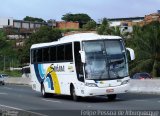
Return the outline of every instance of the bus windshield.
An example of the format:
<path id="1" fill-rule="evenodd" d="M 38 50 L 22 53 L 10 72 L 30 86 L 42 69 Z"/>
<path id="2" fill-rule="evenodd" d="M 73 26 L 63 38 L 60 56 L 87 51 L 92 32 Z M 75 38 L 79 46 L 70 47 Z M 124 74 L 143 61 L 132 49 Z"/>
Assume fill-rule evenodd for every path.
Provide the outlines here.
<path id="1" fill-rule="evenodd" d="M 85 52 L 86 56 L 85 71 L 85 75 L 86 79 L 103 80 L 115 79 L 122 78 L 128 76 L 128 67 L 126 55 L 125 50 L 123 43 L 124 42 L 120 39 L 116 39 L 118 40 L 107 40 L 89 41 L 83 42 L 83 48 Z"/>

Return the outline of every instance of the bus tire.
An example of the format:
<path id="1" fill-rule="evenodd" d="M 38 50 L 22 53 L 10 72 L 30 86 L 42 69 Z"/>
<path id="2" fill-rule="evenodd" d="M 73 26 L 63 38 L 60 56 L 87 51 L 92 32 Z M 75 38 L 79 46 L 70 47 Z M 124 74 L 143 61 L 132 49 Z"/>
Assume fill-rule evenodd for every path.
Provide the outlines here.
<path id="1" fill-rule="evenodd" d="M 41 86 L 41 92 L 43 97 L 46 98 L 48 97 L 48 95 L 45 91 L 45 88 L 43 84 Z"/>
<path id="2" fill-rule="evenodd" d="M 116 99 L 117 95 L 115 94 L 110 94 L 112 95 L 107 95 L 109 101 L 114 101 Z"/>
<path id="3" fill-rule="evenodd" d="M 5 85 L 5 82 L 2 82 L 2 85 Z"/>
<path id="4" fill-rule="evenodd" d="M 79 99 L 79 98 L 76 94 L 75 89 L 72 85 L 71 90 L 71 96 L 74 101 L 78 101 Z"/>

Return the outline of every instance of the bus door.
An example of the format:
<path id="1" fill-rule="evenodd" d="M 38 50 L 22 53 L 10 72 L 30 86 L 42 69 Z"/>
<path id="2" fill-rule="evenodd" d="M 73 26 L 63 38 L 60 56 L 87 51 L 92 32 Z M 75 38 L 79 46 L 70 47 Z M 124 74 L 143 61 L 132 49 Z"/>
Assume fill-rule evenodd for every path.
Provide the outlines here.
<path id="1" fill-rule="evenodd" d="M 77 76 L 78 81 L 80 81 L 77 83 L 81 85 L 76 85 L 81 88 L 78 88 L 82 90 L 84 86 L 84 78 L 83 67 L 83 63 L 81 61 L 81 56 L 79 52 L 80 50 L 80 42 L 74 42 L 74 52 L 75 64 Z"/>

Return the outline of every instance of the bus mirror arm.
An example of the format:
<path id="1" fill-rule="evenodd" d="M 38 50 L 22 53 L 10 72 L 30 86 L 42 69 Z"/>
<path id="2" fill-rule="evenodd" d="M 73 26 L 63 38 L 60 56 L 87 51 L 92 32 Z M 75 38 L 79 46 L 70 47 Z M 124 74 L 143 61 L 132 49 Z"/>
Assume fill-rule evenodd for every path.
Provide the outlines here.
<path id="1" fill-rule="evenodd" d="M 127 51 L 129 51 L 130 59 L 131 61 L 135 59 L 135 55 L 134 50 L 130 48 L 126 48 Z"/>
<path id="2" fill-rule="evenodd" d="M 85 61 L 86 57 L 85 59 L 86 55 L 85 57 L 85 52 L 81 50 L 79 52 L 81 56 L 81 61 L 82 63 L 86 63 Z"/>

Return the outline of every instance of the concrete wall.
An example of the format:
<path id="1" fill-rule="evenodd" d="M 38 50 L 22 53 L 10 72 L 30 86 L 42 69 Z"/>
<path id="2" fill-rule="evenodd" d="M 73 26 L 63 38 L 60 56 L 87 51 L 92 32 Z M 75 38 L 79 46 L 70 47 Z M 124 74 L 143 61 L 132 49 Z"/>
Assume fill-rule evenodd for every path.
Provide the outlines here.
<path id="1" fill-rule="evenodd" d="M 16 77 L 11 78 L 13 77 L 8 77 L 10 78 L 5 78 L 5 83 L 10 84 L 14 84 L 27 85 L 31 85 L 31 79 L 30 78 Z"/>
<path id="2" fill-rule="evenodd" d="M 1 18 L 0 16 L 0 28 L 3 28 L 5 26 L 13 26 L 13 18 Z"/>
<path id="3" fill-rule="evenodd" d="M 79 23 L 77 22 L 65 22 L 61 21 L 63 22 L 57 22 L 56 27 L 56 28 L 61 29 L 79 29 Z"/>
<path id="4" fill-rule="evenodd" d="M 143 93 L 156 94 L 160 94 L 160 79 L 148 79 L 144 80 L 131 80 L 130 83 L 130 88 L 129 92 L 136 93 Z"/>
<path id="5" fill-rule="evenodd" d="M 114 27 L 119 26 L 121 25 L 121 21 L 111 21 L 110 23 L 110 27 Z"/>

